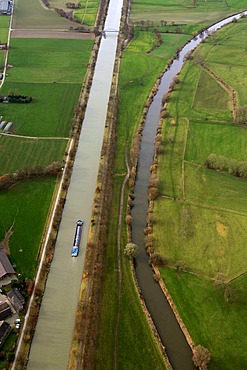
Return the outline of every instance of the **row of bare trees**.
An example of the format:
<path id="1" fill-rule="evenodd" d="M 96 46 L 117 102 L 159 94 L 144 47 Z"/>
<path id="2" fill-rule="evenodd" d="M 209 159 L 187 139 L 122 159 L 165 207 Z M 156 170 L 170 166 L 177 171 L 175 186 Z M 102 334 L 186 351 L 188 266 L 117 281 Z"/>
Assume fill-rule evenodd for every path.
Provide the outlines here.
<path id="1" fill-rule="evenodd" d="M 58 174 L 62 171 L 64 164 L 61 160 L 61 162 L 53 162 L 49 165 L 45 167 L 43 167 L 39 165 L 37 165 L 33 167 L 28 167 L 20 169 L 14 173 L 8 173 L 1 176 L 0 177 L 0 190 L 7 189 L 9 188 L 19 180 L 28 179 L 36 177 L 42 177 L 52 175 L 56 175 Z"/>

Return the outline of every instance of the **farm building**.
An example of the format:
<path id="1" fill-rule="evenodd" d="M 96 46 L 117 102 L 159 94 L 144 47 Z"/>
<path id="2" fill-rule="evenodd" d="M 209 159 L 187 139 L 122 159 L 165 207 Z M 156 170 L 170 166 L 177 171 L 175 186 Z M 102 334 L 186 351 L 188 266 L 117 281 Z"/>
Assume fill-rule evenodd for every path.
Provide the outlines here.
<path id="1" fill-rule="evenodd" d="M 2 130 L 5 126 L 7 123 L 7 121 L 2 121 L 0 124 L 0 130 Z"/>
<path id="2" fill-rule="evenodd" d="M 0 251 L 0 279 L 2 279 L 6 276 L 10 276 L 15 275 L 15 272 L 6 254 L 2 251 Z"/>
<path id="3" fill-rule="evenodd" d="M 11 326 L 6 322 L 4 321 L 0 321 L 0 348 L 4 342 L 9 334 L 11 330 Z"/>
<path id="4" fill-rule="evenodd" d="M 15 310 L 19 313 L 23 308 L 24 302 L 25 304 L 25 300 L 24 298 L 20 292 L 16 287 L 9 292 L 7 294 L 8 299 L 9 299 L 13 306 Z"/>
<path id="5" fill-rule="evenodd" d="M 8 303 L 6 301 L 4 302 L 0 302 L 0 320 L 2 320 L 10 316 L 12 313 L 11 309 Z"/>
<path id="6" fill-rule="evenodd" d="M 7 0 L 0 0 L 0 14 L 5 14 L 9 15 L 11 14 L 11 10 L 12 4 L 11 6 L 11 1 Z"/>
<path id="7" fill-rule="evenodd" d="M 4 130 L 3 128 L 4 132 L 6 132 L 10 129 L 13 124 L 13 122 L 8 122 L 4 128 Z"/>

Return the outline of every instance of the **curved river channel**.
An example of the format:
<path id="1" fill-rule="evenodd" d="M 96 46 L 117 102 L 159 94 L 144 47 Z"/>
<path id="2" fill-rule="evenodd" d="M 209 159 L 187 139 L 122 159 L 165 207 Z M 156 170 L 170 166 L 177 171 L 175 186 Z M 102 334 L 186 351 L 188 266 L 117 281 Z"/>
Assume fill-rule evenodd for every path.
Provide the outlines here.
<path id="1" fill-rule="evenodd" d="M 178 324 L 174 314 L 159 285 L 153 280 L 153 272 L 148 263 L 149 258 L 145 250 L 144 241 L 144 229 L 146 226 L 146 221 L 148 205 L 147 196 L 150 177 L 150 167 L 153 161 L 154 149 L 154 141 L 160 117 L 161 103 L 163 95 L 168 92 L 170 84 L 183 65 L 186 54 L 194 49 L 204 39 L 210 34 L 214 32 L 230 22 L 235 18 L 240 18 L 241 14 L 246 15 L 247 11 L 227 18 L 210 27 L 198 37 L 190 41 L 180 52 L 178 58 L 174 61 L 169 69 L 164 73 L 157 93 L 149 109 L 143 133 L 140 153 L 138 165 L 137 179 L 134 192 L 135 198 L 132 213 L 133 220 L 132 225 L 132 236 L 133 242 L 139 246 L 139 252 L 136 258 L 136 274 L 138 282 L 140 288 L 148 310 L 153 320 L 162 342 L 165 346 L 168 357 L 174 370 L 190 370 L 195 369 L 192 360 L 192 352 Z"/>

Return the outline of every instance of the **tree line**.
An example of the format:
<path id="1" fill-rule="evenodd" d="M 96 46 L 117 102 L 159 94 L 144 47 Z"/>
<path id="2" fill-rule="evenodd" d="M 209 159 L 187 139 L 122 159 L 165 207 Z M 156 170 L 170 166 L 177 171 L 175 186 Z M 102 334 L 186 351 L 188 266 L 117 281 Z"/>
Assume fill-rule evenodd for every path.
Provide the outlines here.
<path id="1" fill-rule="evenodd" d="M 27 167 L 18 170 L 14 173 L 8 173 L 1 176 L 0 177 L 0 190 L 7 189 L 14 185 L 17 181 L 27 179 L 38 177 L 42 177 L 46 176 L 55 175 L 59 174 L 62 170 L 64 166 L 64 164 L 62 161 L 58 162 L 53 162 L 49 165 L 45 167 L 38 165 L 29 168 Z"/>
<path id="2" fill-rule="evenodd" d="M 246 178 L 247 176 L 247 161 L 239 161 L 231 159 L 229 159 L 223 156 L 217 156 L 217 155 L 213 153 L 208 156 L 208 157 L 205 162 L 206 167 L 210 169 L 219 170 L 217 171 L 227 172 L 231 175 L 238 177 Z"/>

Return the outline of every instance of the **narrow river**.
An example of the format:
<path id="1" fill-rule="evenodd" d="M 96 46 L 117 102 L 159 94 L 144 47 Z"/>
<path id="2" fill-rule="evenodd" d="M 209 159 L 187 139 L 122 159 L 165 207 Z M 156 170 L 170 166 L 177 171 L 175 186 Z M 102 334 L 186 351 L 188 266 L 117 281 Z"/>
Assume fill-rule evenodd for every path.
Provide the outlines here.
<path id="1" fill-rule="evenodd" d="M 117 44 L 118 32 L 106 32 L 106 38 L 102 38 L 91 89 L 79 142 L 70 185 L 55 248 L 55 253 L 48 278 L 37 325 L 31 348 L 27 369 L 32 370 L 63 370 L 67 369 L 70 348 L 75 320 L 75 315 L 84 263 L 84 258 L 95 189 L 105 124 Z M 119 30 L 122 5 L 122 0 L 110 1 L 107 18 L 105 24 L 105 29 L 110 31 Z M 77 219 L 82 219 L 84 223 L 80 251 L 78 258 L 71 258 L 71 251 Z"/>
<path id="2" fill-rule="evenodd" d="M 134 195 L 135 195 L 134 206 L 132 210 L 133 223 L 132 224 L 132 230 L 133 242 L 139 246 L 139 252 L 136 258 L 136 272 L 138 283 L 145 301 L 147 307 L 160 336 L 162 342 L 166 348 L 167 354 L 174 370 L 190 370 L 195 369 L 192 360 L 192 352 L 178 324 L 174 314 L 162 291 L 157 283 L 153 280 L 153 273 L 148 263 L 149 258 L 145 250 L 144 241 L 144 229 L 146 226 L 146 219 L 148 206 L 147 197 L 150 178 L 150 167 L 153 161 L 154 149 L 154 142 L 157 128 L 159 123 L 162 97 L 168 90 L 170 84 L 183 65 L 186 54 L 195 48 L 210 33 L 214 32 L 226 24 L 231 22 L 234 18 L 239 18 L 241 14 L 229 17 L 208 28 L 208 30 L 198 37 L 187 44 L 181 51 L 178 58 L 173 63 L 170 68 L 163 76 L 157 93 L 149 109 L 143 133 L 139 160 L 138 167 L 137 178 Z"/>

